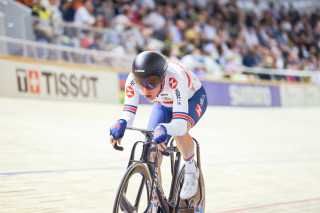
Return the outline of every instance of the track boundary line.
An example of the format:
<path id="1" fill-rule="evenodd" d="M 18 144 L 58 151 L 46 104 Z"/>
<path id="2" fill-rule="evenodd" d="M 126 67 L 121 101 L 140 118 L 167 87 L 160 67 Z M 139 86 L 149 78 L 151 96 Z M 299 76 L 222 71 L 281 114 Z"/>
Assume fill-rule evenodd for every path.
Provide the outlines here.
<path id="1" fill-rule="evenodd" d="M 54 170 L 48 170 L 30 171 L 26 171 L 8 172 L 0 173 L 0 175 L 12 175 L 29 174 L 33 174 L 50 173 L 55 173 L 72 172 L 79 172 L 92 171 L 96 171 L 113 170 L 123 169 L 126 167 L 107 167 L 105 168 L 94 168 L 76 169 L 72 169 Z"/>
<path id="2" fill-rule="evenodd" d="M 226 162 L 208 163 L 202 165 L 206 166 L 226 166 L 245 165 L 266 164 L 282 164 L 301 163 L 320 162 L 320 159 L 316 158 L 311 158 L 309 159 L 297 159 L 289 160 L 291 159 L 273 160 L 258 160 L 252 161 Z M 25 171 L 5 172 L 0 173 L 0 175 L 12 175 L 31 174 L 52 173 L 73 172 L 95 171 L 113 170 L 124 169 L 126 168 L 124 167 L 107 167 L 105 168 L 95 168 L 75 169 L 71 169 L 53 170 L 49 170 L 29 171 Z"/>

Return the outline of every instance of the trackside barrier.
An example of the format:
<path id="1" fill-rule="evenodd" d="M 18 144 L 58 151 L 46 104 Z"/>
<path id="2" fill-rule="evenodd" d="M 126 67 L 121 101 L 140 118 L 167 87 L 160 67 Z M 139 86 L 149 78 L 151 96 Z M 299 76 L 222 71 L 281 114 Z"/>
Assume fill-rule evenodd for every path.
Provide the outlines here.
<path id="1" fill-rule="evenodd" d="M 0 75 L 0 96 L 26 98 L 32 98 L 49 99 L 73 101 L 91 101 L 96 102 L 119 103 L 119 84 L 117 72 L 106 72 L 90 69 L 90 67 L 69 65 L 70 66 L 63 66 L 56 63 L 38 63 L 34 60 L 30 61 L 30 59 L 25 60 L 21 59 L 20 60 L 8 59 L 4 57 L 0 57 L 0 64 L 1 68 Z"/>
<path id="2" fill-rule="evenodd" d="M 254 84 L 246 83 L 224 82 L 217 82 L 201 81 L 207 92 L 208 100 L 208 105 L 219 106 L 229 106 L 252 107 L 286 107 L 309 106 L 320 106 L 320 85 L 314 84 L 292 84 L 288 83 L 272 84 L 266 84 L 260 83 Z"/>
<path id="3" fill-rule="evenodd" d="M 125 81 L 128 74 L 119 74 L 110 69 L 96 68 L 85 66 L 61 64 L 52 62 L 43 62 L 35 60 L 6 56 L 0 56 L 0 64 L 1 68 L 0 75 L 0 96 L 12 97 L 48 99 L 74 101 L 83 101 L 113 103 L 118 103 L 123 102 L 125 95 Z M 230 82 L 208 81 L 203 80 L 202 83 L 207 92 L 208 100 L 208 104 L 212 106 L 229 106 L 252 107 L 277 107 L 312 106 L 320 106 L 320 85 L 314 84 L 300 84 L 280 83 L 276 84 L 258 83 L 242 83 Z M 140 97 L 140 103 L 145 104 L 149 103 L 144 97 Z"/>
<path id="4" fill-rule="evenodd" d="M 239 83 L 229 82 L 218 82 L 202 81 L 202 83 L 207 92 L 208 100 L 208 105 L 221 106 L 233 106 L 256 107 L 280 107 L 281 105 L 280 92 L 279 87 L 274 85 L 252 84 Z"/>
<path id="5" fill-rule="evenodd" d="M 283 84 L 281 85 L 280 86 L 280 92 L 281 96 L 282 106 L 286 107 L 299 106 L 320 106 L 320 86 L 318 85 L 309 85 L 307 84 L 303 85 Z"/>

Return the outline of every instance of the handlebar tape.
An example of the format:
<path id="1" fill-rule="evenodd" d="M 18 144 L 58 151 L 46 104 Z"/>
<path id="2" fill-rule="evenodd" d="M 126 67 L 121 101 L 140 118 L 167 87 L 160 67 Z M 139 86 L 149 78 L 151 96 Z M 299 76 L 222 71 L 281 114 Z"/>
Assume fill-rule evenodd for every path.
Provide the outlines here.
<path id="1" fill-rule="evenodd" d="M 117 141 L 114 146 L 113 146 L 115 150 L 122 151 L 124 150 L 124 148 L 120 146 L 118 146 Z"/>

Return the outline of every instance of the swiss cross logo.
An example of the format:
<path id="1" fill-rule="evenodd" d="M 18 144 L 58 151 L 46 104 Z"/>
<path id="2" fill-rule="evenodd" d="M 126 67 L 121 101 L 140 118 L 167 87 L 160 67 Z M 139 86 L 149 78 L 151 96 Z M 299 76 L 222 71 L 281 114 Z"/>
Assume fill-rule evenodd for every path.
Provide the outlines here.
<path id="1" fill-rule="evenodd" d="M 200 117 L 202 113 L 202 109 L 201 105 L 197 104 L 196 108 L 197 116 Z"/>
<path id="2" fill-rule="evenodd" d="M 176 88 L 178 84 L 177 80 L 174 78 L 169 78 L 169 84 L 171 89 L 176 89 Z"/>
<path id="3" fill-rule="evenodd" d="M 130 98 L 134 96 L 134 91 L 132 87 L 133 86 L 127 86 L 126 89 L 126 94 L 128 98 Z"/>
<path id="4" fill-rule="evenodd" d="M 39 74 L 38 72 L 33 70 L 29 70 L 28 73 L 29 82 L 30 92 L 33 93 L 39 94 L 40 93 L 40 89 Z"/>
<path id="5" fill-rule="evenodd" d="M 17 83 L 19 92 L 29 92 L 35 94 L 40 94 L 40 79 L 39 72 L 35 70 L 30 70 L 18 69 L 16 70 L 17 78 Z"/>

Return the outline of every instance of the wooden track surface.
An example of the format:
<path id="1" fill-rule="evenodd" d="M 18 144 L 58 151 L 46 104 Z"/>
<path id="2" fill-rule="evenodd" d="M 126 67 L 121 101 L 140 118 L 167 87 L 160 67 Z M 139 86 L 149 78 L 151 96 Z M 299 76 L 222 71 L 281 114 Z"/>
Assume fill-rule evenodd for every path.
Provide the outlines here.
<path id="1" fill-rule="evenodd" d="M 108 140 L 108 127 L 120 116 L 122 105 L 63 102 L 39 100 L 0 98 L 0 213 L 9 213 L 90 212 L 94 213 L 111 212 L 117 188 L 126 167 L 133 140 L 142 139 L 142 134 L 127 131 L 123 142 L 125 152 L 113 151 Z M 206 213 L 229 212 L 279 212 L 320 213 L 320 108 L 239 108 L 209 107 L 205 116 L 190 133 L 201 143 L 202 166 L 205 178 L 206 190 Z M 151 106 L 139 106 L 134 126 L 142 128 L 146 126 L 146 119 L 151 111 Z M 168 157 L 162 168 L 163 173 L 169 172 Z M 165 190 L 169 184 L 165 183 Z"/>

